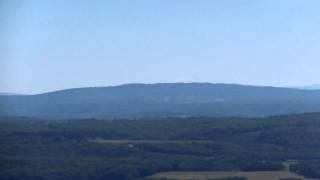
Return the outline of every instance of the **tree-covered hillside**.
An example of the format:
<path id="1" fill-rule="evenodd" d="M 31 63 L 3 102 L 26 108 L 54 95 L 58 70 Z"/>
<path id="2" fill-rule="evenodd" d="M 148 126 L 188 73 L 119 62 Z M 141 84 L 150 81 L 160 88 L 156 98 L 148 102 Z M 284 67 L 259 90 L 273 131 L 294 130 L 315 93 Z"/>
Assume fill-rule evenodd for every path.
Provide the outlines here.
<path id="1" fill-rule="evenodd" d="M 89 88 L 82 88 L 65 90 L 35 95 L 0 96 L 0 114 L 7 116 L 22 116 L 59 119 L 74 118 L 130 118 L 163 117 L 217 116 L 222 117 L 234 116 L 251 117 L 258 117 L 293 113 L 316 112 L 320 112 L 320 91 L 316 90 L 304 90 L 284 88 L 268 87 L 249 86 L 226 84 L 192 83 L 165 83 L 163 84 L 131 84 L 111 87 Z"/>

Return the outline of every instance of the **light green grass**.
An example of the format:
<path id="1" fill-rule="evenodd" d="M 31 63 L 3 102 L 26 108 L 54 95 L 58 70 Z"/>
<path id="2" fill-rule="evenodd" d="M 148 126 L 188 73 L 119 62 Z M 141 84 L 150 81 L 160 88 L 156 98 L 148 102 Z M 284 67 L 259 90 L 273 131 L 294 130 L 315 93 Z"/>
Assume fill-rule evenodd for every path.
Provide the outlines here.
<path id="1" fill-rule="evenodd" d="M 293 165 L 300 163 L 296 160 L 288 160 L 282 163 L 286 171 L 290 171 L 290 166 Z"/>
<path id="2" fill-rule="evenodd" d="M 117 140 L 99 139 L 93 139 L 91 140 L 87 140 L 90 142 L 105 144 L 166 144 L 170 143 L 177 144 L 184 144 L 201 143 L 214 143 L 214 141 L 202 140 L 191 140 L 193 141 L 187 140 Z"/>
<path id="3" fill-rule="evenodd" d="M 302 180 L 310 180 L 312 179 L 307 179 L 294 173 L 286 171 L 256 171 L 246 172 L 242 171 L 238 172 L 234 171 L 216 172 L 208 171 L 206 172 L 165 172 L 156 174 L 149 177 L 148 178 L 148 179 L 153 180 L 164 178 L 170 179 L 181 180 L 195 180 L 193 179 L 200 180 L 213 179 L 231 177 L 244 177 L 248 179 L 246 180 L 278 180 L 282 178 L 298 178 Z"/>

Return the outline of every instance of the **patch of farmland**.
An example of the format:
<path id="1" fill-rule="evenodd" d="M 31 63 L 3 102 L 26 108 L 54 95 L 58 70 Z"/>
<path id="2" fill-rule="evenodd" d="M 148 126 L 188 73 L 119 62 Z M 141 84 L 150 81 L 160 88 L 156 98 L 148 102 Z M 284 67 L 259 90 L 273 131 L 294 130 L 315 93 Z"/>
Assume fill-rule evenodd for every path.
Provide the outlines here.
<path id="1" fill-rule="evenodd" d="M 238 172 L 234 171 L 216 172 L 213 172 L 207 171 L 209 172 L 165 172 L 156 174 L 149 177 L 150 180 L 163 179 L 185 180 L 196 180 L 219 179 L 223 178 L 234 177 L 243 177 L 247 180 L 272 180 L 291 179 L 310 180 L 312 179 L 307 179 L 294 173 L 286 171 L 254 171 L 248 172 L 242 171 Z"/>
<path id="2" fill-rule="evenodd" d="M 204 140 L 191 140 L 193 141 L 187 140 L 117 140 L 99 139 L 91 139 L 93 140 L 88 140 L 89 142 L 105 144 L 160 144 L 177 143 L 184 144 L 201 143 L 214 143 L 214 141 Z"/>

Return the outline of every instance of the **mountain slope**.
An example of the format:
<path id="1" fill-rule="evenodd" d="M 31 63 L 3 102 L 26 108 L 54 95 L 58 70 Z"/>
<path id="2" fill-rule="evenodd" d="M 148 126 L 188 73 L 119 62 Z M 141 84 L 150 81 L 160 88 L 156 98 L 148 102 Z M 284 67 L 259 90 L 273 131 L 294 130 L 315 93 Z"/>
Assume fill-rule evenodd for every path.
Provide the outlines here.
<path id="1" fill-rule="evenodd" d="M 314 90 L 320 90 L 320 84 L 315 84 L 311 85 L 302 87 L 297 87 L 300 89 Z"/>
<path id="2" fill-rule="evenodd" d="M 53 118 L 126 118 L 151 117 L 182 116 L 265 116 L 290 113 L 296 113 L 320 111 L 320 91 L 314 91 L 284 88 L 268 87 L 248 86 L 229 84 L 189 83 L 165 83 L 161 84 L 131 84 L 109 87 L 83 88 L 71 89 L 35 95 L 13 96 L 0 96 L 0 114 L 8 116 L 23 116 Z"/>

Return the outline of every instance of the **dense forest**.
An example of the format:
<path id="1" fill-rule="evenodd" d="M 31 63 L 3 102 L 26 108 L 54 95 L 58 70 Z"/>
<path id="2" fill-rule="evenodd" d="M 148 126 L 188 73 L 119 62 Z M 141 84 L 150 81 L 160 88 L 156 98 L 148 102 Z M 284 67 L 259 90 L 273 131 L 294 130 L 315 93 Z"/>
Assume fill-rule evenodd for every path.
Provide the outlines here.
<path id="1" fill-rule="evenodd" d="M 0 117 L 0 179 L 131 179 L 143 179 L 155 173 L 166 171 L 226 171 L 230 170 L 257 171 L 281 170 L 285 168 L 284 163 L 288 161 L 297 162 L 290 166 L 290 170 L 308 177 L 320 178 L 320 114 L 315 113 L 260 118 L 210 118 L 206 117 L 141 119 L 130 120 L 120 119 L 115 120 L 95 119 L 74 119 L 54 121 L 47 119 L 35 119 L 19 117 Z"/>

